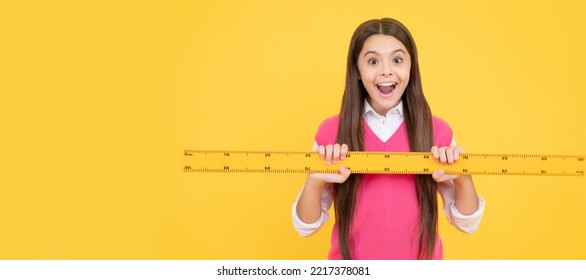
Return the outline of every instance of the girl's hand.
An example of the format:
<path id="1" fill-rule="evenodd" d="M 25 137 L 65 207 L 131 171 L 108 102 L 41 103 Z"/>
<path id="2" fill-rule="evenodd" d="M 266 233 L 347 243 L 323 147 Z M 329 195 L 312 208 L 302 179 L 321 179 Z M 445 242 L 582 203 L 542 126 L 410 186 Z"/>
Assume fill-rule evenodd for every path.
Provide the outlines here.
<path id="1" fill-rule="evenodd" d="M 458 146 L 442 147 L 438 148 L 436 145 L 431 148 L 431 152 L 436 162 L 451 164 L 455 162 L 459 159 L 460 154 L 464 152 L 462 148 Z M 451 180 L 458 178 L 458 175 L 446 175 L 444 169 L 439 169 L 434 171 L 432 175 L 433 179 L 437 182 L 441 182 Z"/>
<path id="2" fill-rule="evenodd" d="M 326 164 L 329 165 L 333 163 L 335 164 L 343 160 L 346 156 L 348 152 L 348 146 L 345 144 L 339 144 L 331 145 L 324 146 L 322 145 L 318 147 L 318 152 L 322 160 L 325 160 Z M 340 173 L 336 174 L 320 173 L 312 173 L 308 175 L 314 179 L 317 179 L 326 183 L 344 183 L 351 174 L 350 170 L 340 165 Z"/>

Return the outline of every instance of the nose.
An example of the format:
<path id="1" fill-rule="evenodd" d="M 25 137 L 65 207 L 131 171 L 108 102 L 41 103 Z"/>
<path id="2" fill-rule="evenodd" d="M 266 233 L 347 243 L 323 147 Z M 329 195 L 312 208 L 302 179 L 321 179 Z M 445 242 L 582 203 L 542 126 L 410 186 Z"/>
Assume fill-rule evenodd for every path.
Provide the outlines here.
<path id="1" fill-rule="evenodd" d="M 393 73 L 392 68 L 390 64 L 391 63 L 383 63 L 381 71 L 381 75 L 384 76 L 391 76 Z"/>

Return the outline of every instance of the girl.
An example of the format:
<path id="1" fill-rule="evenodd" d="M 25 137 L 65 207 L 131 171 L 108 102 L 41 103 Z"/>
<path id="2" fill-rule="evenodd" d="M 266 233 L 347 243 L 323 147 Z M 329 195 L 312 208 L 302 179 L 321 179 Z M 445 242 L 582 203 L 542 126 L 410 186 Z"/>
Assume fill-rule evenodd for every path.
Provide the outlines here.
<path id="1" fill-rule="evenodd" d="M 442 169 L 435 171 L 432 176 L 422 175 L 351 174 L 348 169 L 341 167 L 339 174 L 309 174 L 293 206 L 293 221 L 297 231 L 303 236 L 308 236 L 316 232 L 329 218 L 328 211 L 333 201 L 336 219 L 331 238 L 330 259 L 443 259 L 442 244 L 437 232 L 438 216 L 437 191 L 442 198 L 446 216 L 453 226 L 470 234 L 478 229 L 485 202 L 477 196 L 471 176 L 446 175 Z M 322 122 L 316 134 L 314 147 L 327 164 L 343 161 L 349 150 L 356 151 L 414 152 L 431 151 L 435 160 L 448 164 L 457 161 L 463 149 L 455 144 L 451 130 L 447 123 L 432 115 L 422 89 L 418 63 L 417 49 L 410 33 L 404 25 L 394 19 L 384 18 L 364 22 L 355 31 L 351 40 L 347 62 L 346 84 L 340 114 Z"/>

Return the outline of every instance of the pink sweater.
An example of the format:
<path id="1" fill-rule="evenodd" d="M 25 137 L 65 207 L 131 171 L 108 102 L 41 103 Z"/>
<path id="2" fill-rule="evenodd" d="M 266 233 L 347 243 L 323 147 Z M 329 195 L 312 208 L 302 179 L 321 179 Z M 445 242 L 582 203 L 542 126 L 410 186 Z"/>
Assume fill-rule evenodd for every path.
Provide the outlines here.
<path id="1" fill-rule="evenodd" d="M 417 199 L 414 175 L 363 174 L 358 192 L 355 211 L 352 223 L 349 244 L 353 259 L 417 259 L 419 216 L 420 212 Z M 403 123 L 391 137 L 383 143 L 363 120 L 363 136 L 366 151 L 409 152 L 408 137 Z M 324 145 L 336 143 L 336 139 L 339 117 L 335 116 L 324 121 L 320 126 L 316 135 L 316 141 L 318 145 Z M 452 130 L 446 122 L 433 116 L 434 140 L 435 146 L 450 146 L 452 139 Z M 331 247 L 328 259 L 340 259 L 337 225 L 334 225 L 331 240 Z M 443 252 L 441 240 L 437 234 L 436 247 L 432 259 L 443 259 Z"/>

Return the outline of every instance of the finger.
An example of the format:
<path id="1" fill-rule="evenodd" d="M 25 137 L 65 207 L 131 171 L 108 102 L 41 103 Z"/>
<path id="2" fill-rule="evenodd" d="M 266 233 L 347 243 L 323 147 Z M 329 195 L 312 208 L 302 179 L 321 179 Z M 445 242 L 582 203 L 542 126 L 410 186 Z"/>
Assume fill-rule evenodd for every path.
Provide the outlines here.
<path id="1" fill-rule="evenodd" d="M 318 152 L 321 159 L 324 160 L 325 160 L 325 147 L 322 145 L 321 144 L 318 148 Z"/>
<path id="2" fill-rule="evenodd" d="M 440 162 L 445 163 L 447 160 L 446 155 L 446 151 L 447 147 L 442 147 L 440 148 L 439 149 L 439 154 Z"/>
<path id="3" fill-rule="evenodd" d="M 341 146 L 339 144 L 335 144 L 333 150 L 333 163 L 338 163 L 338 162 L 340 158 L 340 154 Z"/>
<path id="4" fill-rule="evenodd" d="M 439 157 L 439 150 L 437 146 L 433 146 L 431 149 L 431 152 L 433 157 L 436 162 L 438 161 Z"/>
<path id="5" fill-rule="evenodd" d="M 333 151 L 333 145 L 330 144 L 326 146 L 326 164 L 331 164 Z"/>
<path id="6" fill-rule="evenodd" d="M 446 150 L 447 163 L 448 162 L 450 164 L 454 163 L 454 147 L 448 147 Z"/>
<path id="7" fill-rule="evenodd" d="M 342 144 L 340 154 L 340 158 L 341 160 L 345 159 L 348 152 L 348 145 L 346 144 Z"/>
<path id="8" fill-rule="evenodd" d="M 460 154 L 464 153 L 463 152 L 463 149 L 461 147 L 457 146 L 455 146 L 454 151 L 454 161 L 457 161 L 459 158 Z"/>

